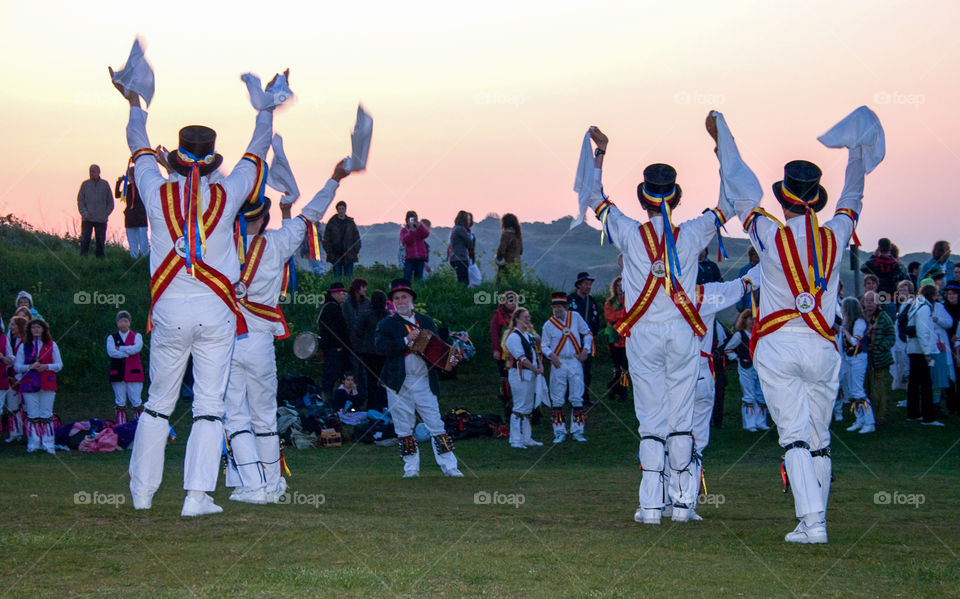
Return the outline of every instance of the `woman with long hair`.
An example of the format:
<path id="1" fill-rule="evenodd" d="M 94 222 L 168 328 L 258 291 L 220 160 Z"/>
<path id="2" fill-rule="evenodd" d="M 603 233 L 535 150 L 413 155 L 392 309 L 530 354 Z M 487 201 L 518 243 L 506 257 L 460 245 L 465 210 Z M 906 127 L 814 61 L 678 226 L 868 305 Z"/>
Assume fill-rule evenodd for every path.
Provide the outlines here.
<path id="1" fill-rule="evenodd" d="M 16 372 L 14 366 L 16 354 L 27 337 L 27 325 L 30 319 L 22 314 L 16 314 L 11 320 L 6 335 L 7 355 L 9 362 L 5 359 L 3 369 L 9 382 L 9 388 L 6 394 L 6 401 L 5 406 L 7 413 L 5 424 L 8 431 L 7 443 L 18 441 L 24 438 L 27 423 L 22 394 L 20 390 L 20 377 Z"/>
<path id="2" fill-rule="evenodd" d="M 428 251 L 425 240 L 430 234 L 428 227 L 419 219 L 415 211 L 410 210 L 406 213 L 405 222 L 400 232 L 400 242 L 404 252 L 404 278 L 410 281 L 419 280 L 423 278 L 424 267 L 427 261 Z"/>
<path id="3" fill-rule="evenodd" d="M 628 395 L 629 383 L 629 369 L 625 346 L 625 338 L 616 333 L 616 328 L 627 316 L 624 293 L 622 286 L 622 276 L 618 275 L 612 281 L 610 287 L 610 293 L 604 305 L 604 316 L 608 326 L 600 332 L 606 339 L 613 364 L 613 377 L 607 387 L 607 400 L 625 401 Z"/>
<path id="4" fill-rule="evenodd" d="M 506 212 L 501 219 L 501 234 L 496 256 L 497 272 L 496 279 L 498 283 L 510 273 L 510 264 L 519 264 L 523 251 L 522 233 L 520 223 L 516 215 Z"/>
<path id="5" fill-rule="evenodd" d="M 456 216 L 453 229 L 450 235 L 450 242 L 448 248 L 448 261 L 455 270 L 458 283 L 467 286 L 469 282 L 469 268 L 474 252 L 473 238 L 469 229 L 471 220 L 467 211 L 460 210 Z"/>
<path id="6" fill-rule="evenodd" d="M 735 331 L 725 346 L 725 350 L 730 357 L 736 359 L 738 364 L 738 372 L 742 395 L 742 405 L 741 409 L 744 429 L 754 433 L 758 430 L 768 430 L 766 407 L 757 371 L 753 364 L 753 358 L 750 348 L 750 337 L 754 322 L 754 318 L 751 310 L 747 309 L 740 312 L 735 325 Z"/>
<path id="7" fill-rule="evenodd" d="M 27 430 L 27 451 L 32 452 L 41 448 L 49 454 L 55 454 L 54 440 L 53 407 L 56 389 L 56 374 L 63 366 L 58 346 L 51 338 L 48 324 L 40 319 L 33 319 L 28 323 L 26 340 L 18 349 L 15 360 L 15 370 L 22 375 L 20 387 L 25 403 L 28 421 Z"/>
<path id="8" fill-rule="evenodd" d="M 510 417 L 510 430 L 509 441 L 511 447 L 520 449 L 543 444 L 532 439 L 531 417 L 538 382 L 536 377 L 543 376 L 542 358 L 539 354 L 539 339 L 532 324 L 528 309 L 518 307 L 513 313 L 509 329 L 504 339 L 504 346 L 506 351 L 509 371 L 508 378 L 513 400 L 513 408 Z"/>
<path id="9" fill-rule="evenodd" d="M 859 301 L 853 297 L 844 299 L 841 305 L 842 319 L 841 331 L 843 352 L 842 359 L 845 363 L 844 374 L 840 381 L 841 388 L 845 401 L 849 401 L 857 421 L 846 430 L 851 432 L 859 430 L 860 434 L 867 434 L 875 431 L 875 420 L 871 403 L 867 397 L 864 387 L 868 362 L 868 349 L 871 341 L 867 338 L 868 325 Z"/>

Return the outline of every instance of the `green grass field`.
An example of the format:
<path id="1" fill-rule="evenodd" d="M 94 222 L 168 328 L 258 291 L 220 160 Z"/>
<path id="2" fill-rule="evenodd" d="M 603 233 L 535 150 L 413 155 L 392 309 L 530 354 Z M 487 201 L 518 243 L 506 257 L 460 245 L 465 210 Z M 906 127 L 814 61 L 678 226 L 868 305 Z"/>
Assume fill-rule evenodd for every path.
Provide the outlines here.
<path id="1" fill-rule="evenodd" d="M 456 445 L 465 479 L 443 479 L 424 445 L 421 479 L 402 480 L 398 449 L 362 445 L 286 452 L 292 472 L 289 505 L 254 506 L 230 502 L 222 488 L 214 495 L 224 514 L 189 520 L 180 518 L 183 455 L 189 424 L 189 405 L 182 402 L 173 416 L 179 436 L 168 448 L 165 479 L 150 512 L 135 512 L 129 502 L 126 453 L 27 455 L 22 445 L 0 445 L 0 556 L 0 597 L 474 597 L 960 597 L 958 499 L 958 418 L 932 431 L 903 421 L 903 410 L 895 410 L 885 430 L 864 437 L 834 425 L 833 451 L 835 480 L 828 515 L 830 544 L 818 546 L 786 545 L 782 536 L 794 527 L 792 497 L 781 492 L 776 434 L 740 431 L 735 370 L 731 370 L 725 429 L 714 430 L 705 463 L 709 502 L 699 507 L 703 522 L 642 527 L 632 521 L 639 481 L 636 423 L 631 404 L 601 402 L 590 411 L 586 444 L 567 443 L 520 451 L 491 438 L 465 440 Z M 38 294 L 38 307 L 52 323 L 67 364 L 55 407 L 63 420 L 112 415 L 111 396 L 103 374 L 102 338 L 109 332 L 114 307 L 77 305 L 69 297 L 82 290 L 121 291 L 142 325 L 145 295 L 144 264 L 133 265 L 113 247 L 106 262 L 80 261 L 71 246 L 0 226 L 4 265 L 2 306 L 24 287 Z M 470 326 L 481 355 L 463 367 L 459 380 L 441 383 L 441 408 L 459 404 L 475 412 L 498 412 L 495 370 L 487 356 L 483 321 L 491 307 L 470 302 L 469 292 L 439 279 L 420 294 L 429 309 L 460 329 Z M 313 314 L 307 306 L 293 306 L 289 314 L 294 330 L 308 328 Z M 595 368 L 594 392 L 602 390 L 608 371 L 603 356 Z M 531 285 L 528 294 L 543 305 L 534 317 L 540 323 L 548 290 Z M 287 344 L 280 343 L 281 372 L 295 369 Z M 534 437 L 549 442 L 549 423 L 544 418 Z M 323 282 L 307 280 L 304 288 L 322 289 Z M 391 273 L 374 273 L 379 287 Z"/>

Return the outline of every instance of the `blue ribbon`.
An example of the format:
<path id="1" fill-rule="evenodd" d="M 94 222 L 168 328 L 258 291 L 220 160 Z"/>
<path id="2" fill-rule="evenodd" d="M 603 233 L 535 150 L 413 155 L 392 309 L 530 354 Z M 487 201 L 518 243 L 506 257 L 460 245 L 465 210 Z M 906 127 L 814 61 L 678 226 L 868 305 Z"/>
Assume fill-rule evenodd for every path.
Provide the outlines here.
<path id="1" fill-rule="evenodd" d="M 292 255 L 288 261 L 289 271 L 290 275 L 288 287 L 288 293 L 296 293 L 296 279 L 294 259 Z"/>

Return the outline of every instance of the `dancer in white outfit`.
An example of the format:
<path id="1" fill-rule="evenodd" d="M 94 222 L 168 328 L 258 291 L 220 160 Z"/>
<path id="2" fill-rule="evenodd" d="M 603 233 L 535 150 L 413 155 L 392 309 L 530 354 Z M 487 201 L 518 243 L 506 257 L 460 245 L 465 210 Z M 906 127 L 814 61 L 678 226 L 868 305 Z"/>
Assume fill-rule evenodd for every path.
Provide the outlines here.
<path id="1" fill-rule="evenodd" d="M 855 298 L 845 298 L 841 305 L 843 323 L 841 328 L 844 369 L 840 383 L 845 399 L 850 401 L 856 417 L 855 423 L 846 429 L 851 432 L 858 431 L 862 434 L 875 432 L 875 421 L 871 403 L 865 392 L 865 382 L 868 360 L 868 350 L 870 342 L 866 335 L 868 327 L 859 301 Z"/>
<path id="2" fill-rule="evenodd" d="M 506 366 L 513 404 L 510 420 L 509 441 L 511 447 L 520 449 L 543 444 L 532 439 L 531 418 L 539 379 L 544 373 L 540 348 L 540 338 L 535 334 L 528 309 L 516 308 L 512 315 L 510 326 L 504 337 L 504 344 L 508 357 Z"/>
<path id="3" fill-rule="evenodd" d="M 570 432 L 577 442 L 587 442 L 584 434 L 586 414 L 583 409 L 584 377 L 582 364 L 590 354 L 593 346 L 593 337 L 587 324 L 579 314 L 567 309 L 568 299 L 564 292 L 554 292 L 552 296 L 551 307 L 554 315 L 543 325 L 541 340 L 543 353 L 550 362 L 549 389 L 552 408 L 552 416 L 555 444 L 561 443 L 565 440 L 567 432 L 563 407 L 568 397 L 571 405 L 571 415 Z"/>

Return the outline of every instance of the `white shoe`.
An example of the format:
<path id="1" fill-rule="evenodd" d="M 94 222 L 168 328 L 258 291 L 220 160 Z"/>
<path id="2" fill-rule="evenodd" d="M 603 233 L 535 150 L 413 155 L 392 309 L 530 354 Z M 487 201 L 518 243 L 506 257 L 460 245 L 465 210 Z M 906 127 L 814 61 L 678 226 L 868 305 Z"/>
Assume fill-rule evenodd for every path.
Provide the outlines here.
<path id="1" fill-rule="evenodd" d="M 638 523 L 654 525 L 659 525 L 661 522 L 661 509 L 648 509 L 638 508 L 634 515 L 634 521 Z"/>
<path id="2" fill-rule="evenodd" d="M 418 478 L 419 476 L 419 471 L 404 471 L 402 478 Z"/>
<path id="3" fill-rule="evenodd" d="M 926 426 L 944 427 L 946 425 L 945 424 L 936 420 L 929 422 L 921 422 L 921 425 Z"/>
<path id="4" fill-rule="evenodd" d="M 214 503 L 212 498 L 209 495 L 203 494 L 202 499 L 195 499 L 191 496 L 187 496 L 184 502 L 181 513 L 181 517 L 194 517 L 220 513 L 224 510 Z"/>
<path id="5" fill-rule="evenodd" d="M 462 472 L 458 468 L 454 467 L 449 469 L 443 470 L 443 475 L 447 477 L 458 478 L 463 478 L 464 476 Z"/>
<path id="6" fill-rule="evenodd" d="M 845 429 L 849 432 L 853 432 L 858 430 L 862 428 L 863 426 L 862 422 L 859 422 L 859 421 L 848 427 Z"/>
<path id="7" fill-rule="evenodd" d="M 253 488 L 237 487 L 229 498 L 232 501 L 259 505 L 266 504 L 268 499 L 266 489 L 262 487 L 258 488 Z"/>
<path id="8" fill-rule="evenodd" d="M 785 541 L 788 542 L 806 544 L 824 544 L 828 542 L 825 520 L 808 527 L 802 520 L 795 529 L 795 530 L 785 535 Z"/>
<path id="9" fill-rule="evenodd" d="M 747 430 L 749 432 L 757 432 L 757 428 L 755 427 L 751 427 L 744 429 Z"/>
<path id="10" fill-rule="evenodd" d="M 135 510 L 147 510 L 151 509 L 152 505 L 152 494 L 144 494 L 140 495 L 136 494 L 133 494 L 132 497 L 133 506 Z"/>
<path id="11" fill-rule="evenodd" d="M 842 404 L 836 403 L 833 411 L 834 421 L 839 422 L 843 421 L 843 408 Z"/>
<path id="12" fill-rule="evenodd" d="M 279 481 L 274 490 L 266 492 L 266 502 L 272 504 L 279 503 L 281 497 L 283 497 L 287 489 L 287 484 L 284 478 L 280 477 Z"/>
<path id="13" fill-rule="evenodd" d="M 22 440 L 23 439 L 23 435 L 16 435 L 12 433 L 11 433 L 5 441 L 5 443 L 10 443 Z"/>
<path id="14" fill-rule="evenodd" d="M 556 433 L 554 437 L 553 442 L 555 444 L 559 444 L 564 442 L 566 438 L 566 434 L 564 433 Z"/>
<path id="15" fill-rule="evenodd" d="M 762 422 L 757 425 L 757 429 L 764 431 L 771 430 L 771 427 L 764 422 Z"/>
<path id="16" fill-rule="evenodd" d="M 668 502 L 662 509 L 662 515 L 664 518 L 668 518 L 672 517 L 673 509 L 673 504 Z"/>
<path id="17" fill-rule="evenodd" d="M 872 433 L 876 431 L 875 425 L 865 425 L 860 429 L 859 434 L 865 434 Z"/>
<path id="18" fill-rule="evenodd" d="M 675 507 L 672 511 L 672 520 L 675 522 L 702 521 L 702 517 L 697 514 L 693 508 L 681 508 Z"/>
<path id="19" fill-rule="evenodd" d="M 526 439 L 523 444 L 527 447 L 538 447 L 543 446 L 543 443 L 532 439 Z"/>
<path id="20" fill-rule="evenodd" d="M 907 406 L 907 402 L 906 400 L 902 400 L 898 402 L 896 406 L 898 408 L 906 408 Z"/>
<path id="21" fill-rule="evenodd" d="M 527 446 L 521 443 L 517 442 L 512 442 L 509 444 L 511 448 L 520 449 L 525 449 L 528 447 Z"/>
<path id="22" fill-rule="evenodd" d="M 587 440 L 583 434 L 582 432 L 576 432 L 572 434 L 572 435 L 575 441 L 583 443 L 583 442 L 587 442 Z"/>

